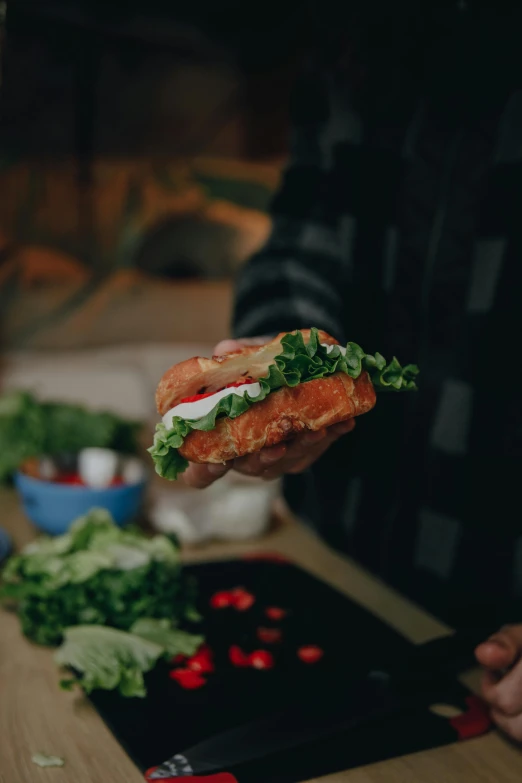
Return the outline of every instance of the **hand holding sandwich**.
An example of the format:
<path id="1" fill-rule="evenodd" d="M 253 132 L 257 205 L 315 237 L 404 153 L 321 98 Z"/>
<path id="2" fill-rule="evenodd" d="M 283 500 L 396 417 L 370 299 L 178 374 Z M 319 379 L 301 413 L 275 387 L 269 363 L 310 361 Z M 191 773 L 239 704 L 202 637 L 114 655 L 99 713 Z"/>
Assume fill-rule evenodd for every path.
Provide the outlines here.
<path id="1" fill-rule="evenodd" d="M 316 432 L 310 432 L 298 435 L 290 442 L 283 442 L 274 446 L 262 448 L 259 452 L 235 459 L 223 464 L 201 464 L 191 463 L 183 475 L 184 482 L 191 487 L 201 489 L 209 486 L 232 469 L 249 476 L 258 477 L 264 480 L 274 480 L 286 474 L 294 474 L 303 472 L 323 454 L 335 440 L 354 429 L 356 420 L 352 418 Z M 239 350 L 245 346 L 262 345 L 269 341 L 270 336 L 237 340 L 223 340 L 214 347 L 213 355 L 219 356 Z"/>
<path id="2" fill-rule="evenodd" d="M 245 474 L 271 480 L 285 473 L 297 473 L 306 469 L 341 435 L 353 429 L 355 417 L 371 410 L 376 403 L 376 390 L 398 391 L 415 389 L 415 377 L 418 371 L 414 365 L 401 366 L 396 357 L 388 364 L 381 354 L 367 354 L 358 344 L 350 342 L 344 347 L 325 332 L 312 328 L 281 334 L 276 337 L 224 342 L 217 345 L 212 358 L 195 357 L 170 368 L 160 380 L 156 393 L 157 408 L 162 420 L 157 426 L 153 446 L 149 449 L 159 475 L 172 481 L 185 472 L 187 483 L 194 487 L 206 487 L 232 467 Z"/>

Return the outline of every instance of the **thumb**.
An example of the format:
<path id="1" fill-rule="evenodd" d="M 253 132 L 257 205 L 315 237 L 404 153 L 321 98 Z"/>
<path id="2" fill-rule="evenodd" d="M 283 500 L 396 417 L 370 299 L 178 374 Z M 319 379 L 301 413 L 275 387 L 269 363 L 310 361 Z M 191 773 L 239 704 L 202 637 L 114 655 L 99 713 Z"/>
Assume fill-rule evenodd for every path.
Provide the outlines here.
<path id="1" fill-rule="evenodd" d="M 516 637 L 507 629 L 495 634 L 476 648 L 475 653 L 477 659 L 480 664 L 486 668 L 492 670 L 501 670 L 509 667 L 515 663 L 521 652 L 519 643 Z"/>

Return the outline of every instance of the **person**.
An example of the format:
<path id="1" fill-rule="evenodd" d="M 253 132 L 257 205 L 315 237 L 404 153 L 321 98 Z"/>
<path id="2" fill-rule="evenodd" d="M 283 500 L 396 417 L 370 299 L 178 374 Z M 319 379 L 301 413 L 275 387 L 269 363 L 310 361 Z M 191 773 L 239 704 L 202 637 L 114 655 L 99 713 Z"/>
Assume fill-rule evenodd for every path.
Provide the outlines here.
<path id="1" fill-rule="evenodd" d="M 341 341 L 354 340 L 368 350 L 420 365 L 418 394 L 382 395 L 371 414 L 318 433 L 310 433 L 223 466 L 190 465 L 185 478 L 190 485 L 204 488 L 231 469 L 266 479 L 285 476 L 285 495 L 292 509 L 320 531 L 327 541 L 453 626 L 479 624 L 500 629 L 476 649 L 477 658 L 484 668 L 482 691 L 500 728 L 522 742 L 522 529 L 519 488 L 522 466 L 519 336 L 522 332 L 522 87 L 519 44 L 520 4 L 387 2 L 348 4 L 349 19 L 339 20 L 326 0 L 321 5 L 330 22 L 328 44 L 305 67 L 292 100 L 293 129 L 290 160 L 272 206 L 273 230 L 267 243 L 242 269 L 237 284 L 233 326 L 234 340 L 259 342 L 281 331 L 317 325 Z M 215 347 L 218 355 L 237 345 L 227 340 Z"/>

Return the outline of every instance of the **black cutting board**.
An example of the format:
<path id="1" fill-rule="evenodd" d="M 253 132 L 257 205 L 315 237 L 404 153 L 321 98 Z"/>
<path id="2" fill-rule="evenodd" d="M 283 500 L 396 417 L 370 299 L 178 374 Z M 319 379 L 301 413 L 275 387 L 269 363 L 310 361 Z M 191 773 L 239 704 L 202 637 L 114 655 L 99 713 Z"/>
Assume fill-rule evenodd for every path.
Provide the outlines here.
<path id="1" fill-rule="evenodd" d="M 202 628 L 215 658 L 215 672 L 209 675 L 205 686 L 196 690 L 185 690 L 169 677 L 169 665 L 161 663 L 146 678 L 148 693 L 146 699 L 128 699 L 102 691 L 92 694 L 91 699 L 98 711 L 138 766 L 144 771 L 208 737 L 291 704 L 295 695 L 319 688 L 342 688 L 370 670 L 399 659 L 411 649 L 411 644 L 385 623 L 343 595 L 292 564 L 276 560 L 245 559 L 207 563 L 186 567 L 185 572 L 199 580 L 199 609 L 203 617 Z M 239 783 L 292 783 L 340 770 L 454 742 L 458 736 L 450 721 L 425 710 L 352 730 L 347 734 L 233 770 Z M 229 661 L 229 647 L 238 644 L 246 653 L 261 648 L 273 652 L 276 666 L 269 670 L 235 668 Z M 244 586 L 257 600 L 248 611 L 209 608 L 210 599 L 216 592 Z M 440 701 L 464 708 L 468 692 L 456 682 L 450 682 Z M 297 650 L 304 645 L 317 645 L 325 652 L 319 663 L 307 664 L 298 659 Z M 263 644 L 257 637 L 258 627 L 281 629 L 283 638 L 279 644 Z M 270 620 L 264 612 L 269 606 L 287 610 L 287 616 L 279 621 Z"/>

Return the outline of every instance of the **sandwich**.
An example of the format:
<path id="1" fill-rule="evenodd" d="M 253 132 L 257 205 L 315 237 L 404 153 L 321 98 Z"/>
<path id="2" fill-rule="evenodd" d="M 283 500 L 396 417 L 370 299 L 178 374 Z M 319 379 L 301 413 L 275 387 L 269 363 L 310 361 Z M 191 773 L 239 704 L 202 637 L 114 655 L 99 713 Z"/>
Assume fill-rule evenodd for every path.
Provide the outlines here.
<path id="1" fill-rule="evenodd" d="M 399 391 L 416 389 L 417 366 L 411 364 L 402 367 L 395 356 L 389 364 L 381 354 L 366 354 L 358 344 L 351 342 L 344 346 L 325 332 L 312 328 L 281 334 L 264 345 L 248 346 L 224 355 L 209 358 L 195 357 L 174 365 L 162 377 L 156 390 L 156 406 L 162 421 L 157 425 L 153 444 L 149 450 L 159 476 L 174 481 L 190 463 L 224 463 L 285 441 L 304 431 L 317 431 L 370 411 L 376 403 L 376 390 Z"/>

